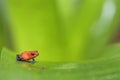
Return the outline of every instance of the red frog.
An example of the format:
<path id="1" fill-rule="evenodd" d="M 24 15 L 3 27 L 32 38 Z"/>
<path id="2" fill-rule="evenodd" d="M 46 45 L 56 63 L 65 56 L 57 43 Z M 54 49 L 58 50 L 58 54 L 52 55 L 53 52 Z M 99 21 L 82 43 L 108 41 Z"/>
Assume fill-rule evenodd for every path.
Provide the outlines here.
<path id="1" fill-rule="evenodd" d="M 38 56 L 39 55 L 38 51 L 24 51 L 23 53 L 19 54 L 16 55 L 16 59 L 19 61 L 28 61 L 32 59 L 34 61 L 36 60 L 34 58 Z"/>

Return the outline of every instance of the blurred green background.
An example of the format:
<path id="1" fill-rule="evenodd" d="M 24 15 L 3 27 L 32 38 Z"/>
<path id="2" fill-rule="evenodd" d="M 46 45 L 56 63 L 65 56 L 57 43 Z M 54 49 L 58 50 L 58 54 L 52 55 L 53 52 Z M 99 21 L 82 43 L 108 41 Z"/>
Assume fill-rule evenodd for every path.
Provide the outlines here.
<path id="1" fill-rule="evenodd" d="M 0 80 L 58 80 L 79 80 L 77 79 L 84 80 L 120 80 L 120 68 L 119 70 L 120 64 L 120 42 L 119 44 L 120 38 L 120 0 L 0 0 L 0 52 L 1 50 L 0 57 Z M 18 62 L 15 60 L 16 54 L 19 54 L 24 51 L 28 51 L 31 50 L 38 50 L 40 54 L 35 61 L 38 61 L 34 64 L 23 62 Z"/>
<path id="2" fill-rule="evenodd" d="M 0 49 L 2 49 L 2 47 L 6 47 L 10 49 L 18 52 L 18 53 L 29 50 L 37 50 L 41 53 L 40 54 L 39 60 L 44 61 L 81 61 L 94 59 L 99 58 L 101 58 L 104 54 L 102 53 L 111 40 L 119 26 L 119 4 L 120 0 L 51 0 L 19 0 L 21 1 L 15 0 L 1 0 L 0 2 L 1 6 L 0 9 Z"/>

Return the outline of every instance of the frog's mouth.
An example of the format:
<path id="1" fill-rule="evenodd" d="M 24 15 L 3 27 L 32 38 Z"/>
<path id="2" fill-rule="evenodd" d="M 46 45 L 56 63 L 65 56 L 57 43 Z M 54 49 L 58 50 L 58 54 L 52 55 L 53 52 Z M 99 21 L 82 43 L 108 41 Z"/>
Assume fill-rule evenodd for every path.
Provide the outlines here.
<path id="1" fill-rule="evenodd" d="M 36 55 L 39 56 L 39 53 Z"/>
<path id="2" fill-rule="evenodd" d="M 39 54 L 39 52 L 37 51 L 35 51 L 35 55 L 38 56 Z"/>

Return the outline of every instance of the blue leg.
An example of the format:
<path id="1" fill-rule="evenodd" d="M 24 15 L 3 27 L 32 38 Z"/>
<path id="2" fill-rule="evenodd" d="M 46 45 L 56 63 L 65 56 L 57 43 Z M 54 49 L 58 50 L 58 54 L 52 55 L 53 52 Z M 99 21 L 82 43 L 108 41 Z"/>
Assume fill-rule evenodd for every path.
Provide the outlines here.
<path id="1" fill-rule="evenodd" d="M 18 55 L 16 55 L 16 60 L 18 61 L 22 61 L 22 58 Z"/>

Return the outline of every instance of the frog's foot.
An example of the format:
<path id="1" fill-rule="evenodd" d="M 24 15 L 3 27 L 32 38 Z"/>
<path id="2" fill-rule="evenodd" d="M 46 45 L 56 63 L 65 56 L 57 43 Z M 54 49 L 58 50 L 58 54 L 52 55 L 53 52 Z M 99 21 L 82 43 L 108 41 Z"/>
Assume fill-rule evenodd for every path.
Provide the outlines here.
<path id="1" fill-rule="evenodd" d="M 31 63 L 35 63 L 36 62 L 35 59 L 30 60 L 32 61 L 28 61 Z"/>

